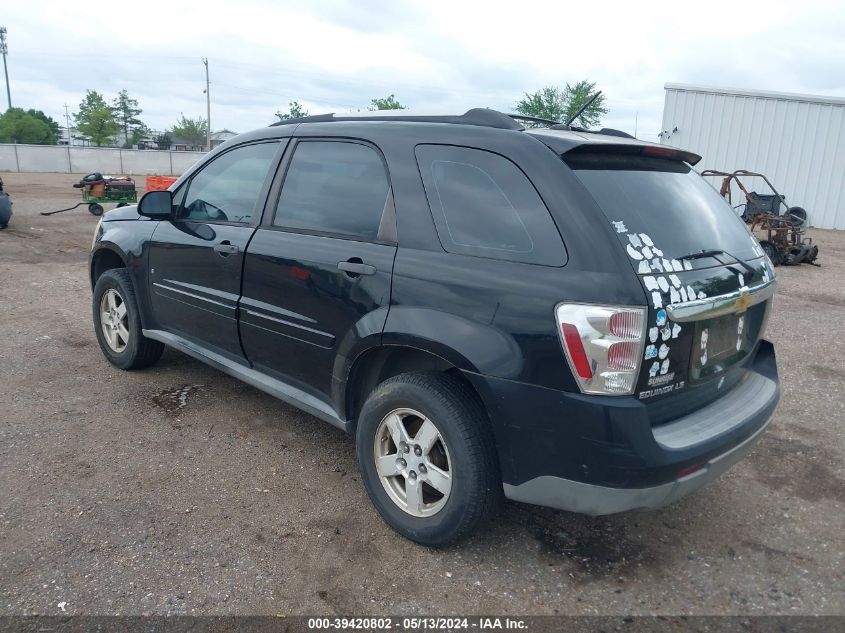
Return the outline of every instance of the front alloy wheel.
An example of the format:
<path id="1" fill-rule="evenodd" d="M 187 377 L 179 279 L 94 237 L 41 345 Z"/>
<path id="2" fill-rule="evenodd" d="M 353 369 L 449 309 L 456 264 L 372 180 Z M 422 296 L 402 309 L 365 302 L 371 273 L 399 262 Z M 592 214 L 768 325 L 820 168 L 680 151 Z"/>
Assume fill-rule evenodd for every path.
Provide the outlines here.
<path id="1" fill-rule="evenodd" d="M 108 289 L 102 296 L 100 303 L 100 323 L 105 340 L 112 351 L 119 354 L 125 350 L 130 338 L 127 308 L 125 301 L 116 289 Z"/>
<path id="2" fill-rule="evenodd" d="M 95 333 L 99 345 L 105 357 L 115 366 L 122 369 L 139 369 L 153 364 L 162 355 L 163 343 L 144 337 L 138 304 L 131 275 L 126 268 L 106 270 L 95 282 L 91 306 Z"/>
<path id="3" fill-rule="evenodd" d="M 412 409 L 395 409 L 383 418 L 375 435 L 374 448 L 374 458 L 381 483 L 393 502 L 400 508 L 412 516 L 421 517 L 432 516 L 441 510 L 449 499 L 452 486 L 452 475 L 448 449 L 436 425 L 421 413 Z"/>

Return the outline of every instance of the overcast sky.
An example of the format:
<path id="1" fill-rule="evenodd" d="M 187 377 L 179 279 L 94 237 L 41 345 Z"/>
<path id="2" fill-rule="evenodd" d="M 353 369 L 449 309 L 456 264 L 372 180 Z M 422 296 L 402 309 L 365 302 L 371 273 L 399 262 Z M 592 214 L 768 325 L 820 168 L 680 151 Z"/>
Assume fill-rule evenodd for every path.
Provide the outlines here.
<path id="1" fill-rule="evenodd" d="M 213 129 L 242 131 L 272 123 L 275 111 L 296 98 L 312 113 L 365 109 L 370 99 L 394 93 L 399 101 L 416 109 L 462 112 L 477 105 L 511 111 L 524 92 L 588 78 L 606 93 L 609 112 L 603 124 L 632 132 L 647 140 L 658 140 L 666 82 L 674 82 L 845 96 L 845 4 L 842 0 L 663 2 L 538 2 L 496 2 L 389 0 L 341 0 L 285 2 L 164 2 L 152 0 L 126 5 L 66 2 L 8 2 L 0 13 L 0 23 L 8 28 L 9 68 L 13 106 L 41 109 L 64 125 L 65 103 L 73 114 L 88 87 L 111 99 L 123 87 L 141 103 L 143 120 L 157 131 L 172 125 L 179 116 L 205 117 L 203 56 L 210 60 Z"/>

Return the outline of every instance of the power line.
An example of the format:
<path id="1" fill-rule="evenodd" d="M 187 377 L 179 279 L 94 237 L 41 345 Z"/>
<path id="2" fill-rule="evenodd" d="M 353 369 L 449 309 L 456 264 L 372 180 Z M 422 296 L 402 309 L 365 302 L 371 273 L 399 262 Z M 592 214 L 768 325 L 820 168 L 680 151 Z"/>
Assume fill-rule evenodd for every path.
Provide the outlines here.
<path id="1" fill-rule="evenodd" d="M 476 96 L 482 93 L 486 95 L 493 93 L 505 94 L 510 95 L 513 91 L 506 89 L 491 90 L 487 88 L 476 90 L 465 90 L 452 88 L 428 87 L 416 82 L 397 80 L 381 82 L 366 78 L 348 78 L 335 74 L 317 71 L 305 71 L 298 68 L 289 68 L 279 64 L 258 64 L 223 60 L 218 63 L 224 67 L 261 70 L 263 75 L 278 75 L 288 77 L 292 75 L 308 79 L 317 79 L 331 81 L 333 85 L 345 84 L 357 87 L 366 86 L 388 90 L 394 90 L 402 87 L 419 92 L 440 95 L 463 95 Z"/>
<path id="2" fill-rule="evenodd" d="M 263 89 L 250 88 L 231 84 L 224 82 L 214 81 L 215 85 L 250 93 L 279 97 L 283 99 L 291 101 L 299 99 L 320 105 L 332 107 L 341 106 L 341 107 L 353 109 L 360 106 L 329 101 L 301 97 L 295 97 L 288 95 Z"/>
<path id="3" fill-rule="evenodd" d="M 307 79 L 328 81 L 335 85 L 346 85 L 360 88 L 364 87 L 387 90 L 406 89 L 437 96 L 454 95 L 476 96 L 480 94 L 488 95 L 495 93 L 510 95 L 512 91 L 505 89 L 496 89 L 482 88 L 478 90 L 466 90 L 442 87 L 428 87 L 416 82 L 398 79 L 394 81 L 379 81 L 367 77 L 349 78 L 327 72 L 302 70 L 302 69 L 275 63 L 265 63 L 261 64 L 223 60 L 215 60 L 216 65 L 234 69 L 249 69 L 260 70 L 263 76 L 274 75 L 288 77 L 292 75 Z M 109 55 L 109 59 L 118 60 L 132 60 L 138 62 L 168 61 L 172 65 L 191 65 L 196 62 L 194 57 L 137 55 Z M 46 58 L 59 60 L 96 58 L 101 59 L 102 55 L 84 54 L 53 54 L 27 53 L 28 58 Z M 167 77 L 162 77 L 159 81 L 168 81 Z M 184 81 L 181 79 L 173 79 L 169 81 Z"/>

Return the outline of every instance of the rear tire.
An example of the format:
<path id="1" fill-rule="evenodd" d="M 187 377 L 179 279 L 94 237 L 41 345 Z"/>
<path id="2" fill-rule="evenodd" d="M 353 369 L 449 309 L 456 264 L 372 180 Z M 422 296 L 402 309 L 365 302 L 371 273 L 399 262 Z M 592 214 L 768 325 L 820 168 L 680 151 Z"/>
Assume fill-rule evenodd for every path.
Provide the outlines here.
<path id="1" fill-rule="evenodd" d="M 498 511 L 502 498 L 502 486 L 490 422 L 477 395 L 457 378 L 444 373 L 422 372 L 401 374 L 382 383 L 369 395 L 359 415 L 356 433 L 356 449 L 359 467 L 368 495 L 387 524 L 406 538 L 430 547 L 444 547 L 466 538 L 478 529 Z M 397 431 L 397 419 L 403 430 Z"/>
<path id="2" fill-rule="evenodd" d="M 87 207 L 90 213 L 95 216 L 100 216 L 103 214 L 104 210 L 103 206 L 97 203 L 92 203 Z"/>
<path id="3" fill-rule="evenodd" d="M 99 278 L 94 287 L 92 304 L 95 333 L 102 352 L 111 364 L 121 369 L 128 370 L 144 368 L 153 364 L 160 358 L 164 348 L 163 344 L 143 336 L 139 310 L 132 280 L 129 271 L 124 268 L 106 270 Z"/>

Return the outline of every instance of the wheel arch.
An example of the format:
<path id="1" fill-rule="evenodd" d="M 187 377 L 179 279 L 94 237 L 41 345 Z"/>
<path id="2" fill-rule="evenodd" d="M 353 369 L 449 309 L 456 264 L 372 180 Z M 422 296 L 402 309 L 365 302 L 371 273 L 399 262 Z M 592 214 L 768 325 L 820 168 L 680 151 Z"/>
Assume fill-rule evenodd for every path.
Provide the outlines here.
<path id="1" fill-rule="evenodd" d="M 125 253 L 117 246 L 110 242 L 100 242 L 97 249 L 91 255 L 89 268 L 90 282 L 92 290 L 100 276 L 107 271 L 112 269 L 119 268 L 128 267 L 128 259 Z"/>
<path id="2" fill-rule="evenodd" d="M 430 371 L 449 373 L 466 384 L 477 396 L 483 406 L 483 400 L 473 384 L 464 375 L 462 369 L 472 370 L 467 360 L 455 358 L 455 354 L 444 355 L 441 350 L 436 351 L 418 342 L 409 342 L 399 344 L 390 343 L 371 347 L 360 353 L 351 364 L 347 373 L 342 391 L 341 404 L 353 431 L 362 405 L 371 391 L 380 383 L 394 376 L 404 373 Z"/>

